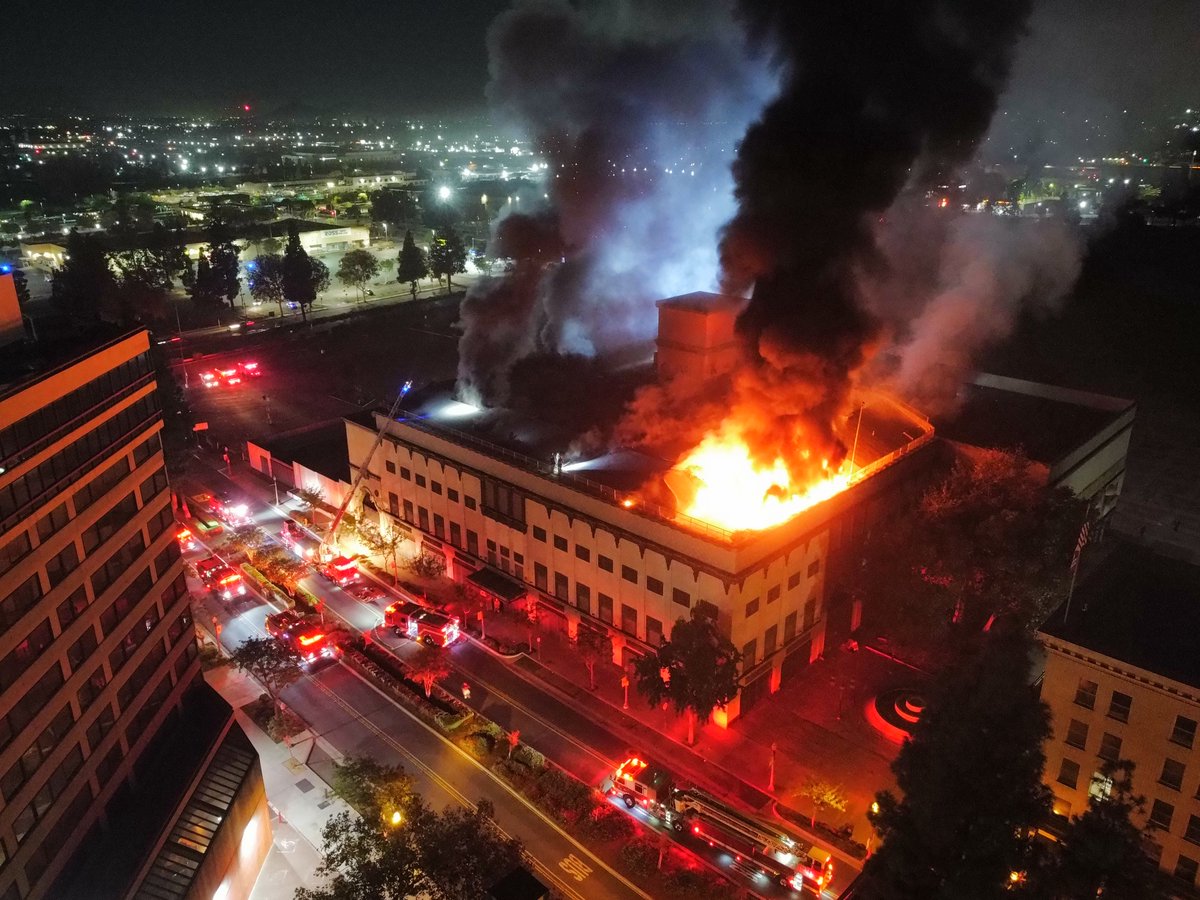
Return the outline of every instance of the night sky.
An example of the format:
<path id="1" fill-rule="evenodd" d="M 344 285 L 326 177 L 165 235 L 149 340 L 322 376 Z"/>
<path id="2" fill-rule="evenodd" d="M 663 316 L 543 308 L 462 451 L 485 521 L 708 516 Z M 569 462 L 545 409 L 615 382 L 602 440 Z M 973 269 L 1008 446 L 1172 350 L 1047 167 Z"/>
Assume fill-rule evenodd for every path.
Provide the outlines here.
<path id="1" fill-rule="evenodd" d="M 6 68 L 13 92 L 5 106 L 9 112 L 32 111 L 53 107 L 61 111 L 211 113 L 246 102 L 267 113 L 277 108 L 391 115 L 426 114 L 467 115 L 483 110 L 487 65 L 484 42 L 487 26 L 510 0 L 209 0 L 190 4 L 167 0 L 10 0 L 4 6 Z M 1200 104 L 1200 17 L 1192 0 L 1040 0 L 1032 20 L 1033 32 L 1023 43 L 1005 107 L 1022 112 L 1061 109 L 1069 103 L 1094 116 L 1137 104 L 1149 111 Z"/>

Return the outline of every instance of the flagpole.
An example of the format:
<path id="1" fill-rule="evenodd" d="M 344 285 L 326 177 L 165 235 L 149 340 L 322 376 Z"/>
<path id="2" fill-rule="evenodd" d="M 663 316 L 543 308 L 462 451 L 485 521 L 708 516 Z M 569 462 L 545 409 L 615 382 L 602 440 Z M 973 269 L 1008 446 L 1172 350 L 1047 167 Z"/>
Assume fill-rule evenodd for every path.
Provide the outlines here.
<path id="1" fill-rule="evenodd" d="M 1090 537 L 1090 508 L 1089 508 L 1079 534 L 1071 563 L 1071 579 L 1069 585 L 1068 595 L 1064 609 L 1064 626 L 1068 618 L 1079 567 L 1081 562 L 1082 551 L 1089 541 Z"/>
<path id="2" fill-rule="evenodd" d="M 1077 562 L 1072 568 L 1070 583 L 1064 611 L 1064 626 L 1066 622 L 1069 614 L 1078 568 Z"/>

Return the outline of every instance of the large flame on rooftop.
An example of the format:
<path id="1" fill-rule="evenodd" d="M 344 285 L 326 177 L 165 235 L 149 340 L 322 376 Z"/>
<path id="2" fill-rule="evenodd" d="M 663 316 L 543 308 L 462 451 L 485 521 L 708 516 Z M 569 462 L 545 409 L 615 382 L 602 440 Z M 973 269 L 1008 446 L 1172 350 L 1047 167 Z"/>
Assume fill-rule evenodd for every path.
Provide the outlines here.
<path id="1" fill-rule="evenodd" d="M 815 476 L 802 481 L 793 477 L 783 459 L 778 457 L 769 465 L 757 460 L 741 436 L 726 429 L 709 434 L 678 463 L 677 467 L 694 477 L 695 493 L 681 511 L 687 516 L 732 532 L 767 529 L 784 523 L 799 513 L 845 490 L 851 483 L 848 461 L 834 470 L 826 460 L 812 466 Z"/>

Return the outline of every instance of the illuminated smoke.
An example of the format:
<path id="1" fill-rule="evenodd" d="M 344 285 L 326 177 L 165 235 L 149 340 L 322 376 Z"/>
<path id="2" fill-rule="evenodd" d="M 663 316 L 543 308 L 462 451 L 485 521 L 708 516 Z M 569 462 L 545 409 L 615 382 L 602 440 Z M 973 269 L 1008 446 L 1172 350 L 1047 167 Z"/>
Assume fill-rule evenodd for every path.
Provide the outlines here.
<path id="1" fill-rule="evenodd" d="M 545 209 L 509 213 L 496 227 L 497 246 L 490 255 L 516 258 L 508 232 L 535 230 L 542 236 L 531 259 L 518 261 L 517 273 L 479 282 L 463 301 L 459 372 L 459 393 L 478 402 L 502 402 L 506 396 L 508 371 L 516 360 L 535 352 L 591 354 L 652 337 L 656 323 L 654 300 L 718 284 L 718 231 L 734 212 L 730 163 L 737 141 L 774 91 L 776 83 L 763 59 L 749 54 L 729 0 L 682 0 L 582 2 L 523 0 L 497 19 L 489 34 L 490 70 L 489 99 L 496 114 L 526 132 L 548 163 Z"/>

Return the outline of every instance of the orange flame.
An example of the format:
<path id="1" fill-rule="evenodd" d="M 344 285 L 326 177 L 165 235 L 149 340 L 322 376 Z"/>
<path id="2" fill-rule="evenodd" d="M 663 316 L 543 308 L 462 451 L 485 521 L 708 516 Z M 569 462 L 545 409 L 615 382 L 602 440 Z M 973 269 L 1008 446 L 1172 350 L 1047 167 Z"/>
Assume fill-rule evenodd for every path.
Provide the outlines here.
<path id="1" fill-rule="evenodd" d="M 845 490 L 850 484 L 849 471 L 830 471 L 827 463 L 823 464 L 824 475 L 811 483 L 799 484 L 794 482 L 783 459 L 777 458 L 771 466 L 754 461 L 747 445 L 740 436 L 713 432 L 681 460 L 677 467 L 690 473 L 698 482 L 695 495 L 683 511 L 686 515 L 730 531 L 759 530 L 782 524 L 799 513 Z"/>

